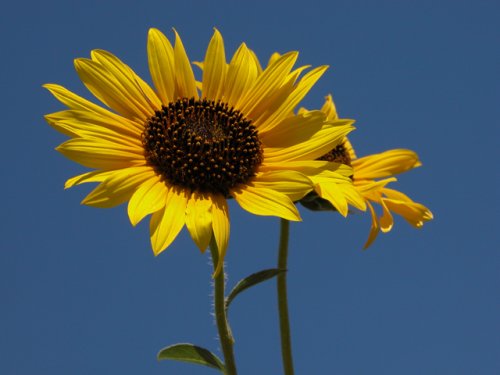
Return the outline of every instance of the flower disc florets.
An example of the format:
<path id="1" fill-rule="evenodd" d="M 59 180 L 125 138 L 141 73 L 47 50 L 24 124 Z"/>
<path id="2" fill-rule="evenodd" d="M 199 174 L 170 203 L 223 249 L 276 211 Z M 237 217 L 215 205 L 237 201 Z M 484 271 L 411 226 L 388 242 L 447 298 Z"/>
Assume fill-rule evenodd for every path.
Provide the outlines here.
<path id="1" fill-rule="evenodd" d="M 263 159 L 262 147 L 255 127 L 238 111 L 219 101 L 190 99 L 183 98 L 162 107 L 146 123 L 142 138 L 146 160 L 158 173 L 173 184 L 199 192 L 222 194 L 229 197 L 229 190 L 239 184 L 246 183 L 256 172 Z"/>
<path id="2" fill-rule="evenodd" d="M 346 165 L 351 166 L 351 158 L 347 149 L 344 144 L 341 144 L 337 146 L 332 150 L 321 157 L 320 156 L 319 160 L 323 160 L 331 162 L 341 163 Z"/>

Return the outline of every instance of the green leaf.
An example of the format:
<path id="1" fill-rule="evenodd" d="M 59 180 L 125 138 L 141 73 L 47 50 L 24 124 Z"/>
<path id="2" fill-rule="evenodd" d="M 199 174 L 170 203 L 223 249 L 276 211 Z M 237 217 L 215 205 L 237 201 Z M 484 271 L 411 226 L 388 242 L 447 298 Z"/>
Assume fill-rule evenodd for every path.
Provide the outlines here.
<path id="1" fill-rule="evenodd" d="M 189 343 L 182 343 L 180 344 L 175 344 L 164 348 L 160 350 L 157 356 L 157 360 L 173 360 L 204 365 L 219 370 L 224 374 L 225 367 L 222 361 L 217 356 L 206 349 Z"/>
<path id="2" fill-rule="evenodd" d="M 226 298 L 226 310 L 232 301 L 238 294 L 247 289 L 255 285 L 270 279 L 276 276 L 280 273 L 287 271 L 280 269 L 267 269 L 253 274 L 239 281 L 232 290 Z"/>

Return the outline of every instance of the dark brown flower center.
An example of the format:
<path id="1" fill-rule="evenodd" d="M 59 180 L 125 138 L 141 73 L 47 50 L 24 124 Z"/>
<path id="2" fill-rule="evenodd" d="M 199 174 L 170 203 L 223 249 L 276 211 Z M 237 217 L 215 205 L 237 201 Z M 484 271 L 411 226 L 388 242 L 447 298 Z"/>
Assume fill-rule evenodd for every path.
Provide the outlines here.
<path id="1" fill-rule="evenodd" d="M 256 172 L 263 159 L 262 147 L 255 127 L 238 111 L 221 102 L 183 98 L 162 107 L 146 122 L 142 137 L 146 160 L 158 174 L 162 176 L 172 184 L 195 191 L 222 194 L 227 197 L 231 188 L 247 182 Z"/>
<path id="2" fill-rule="evenodd" d="M 351 166 L 351 158 L 347 149 L 344 145 L 345 144 L 341 144 L 337 146 L 332 150 L 319 158 L 319 160 L 323 160 L 331 162 L 341 163 L 346 165 Z"/>

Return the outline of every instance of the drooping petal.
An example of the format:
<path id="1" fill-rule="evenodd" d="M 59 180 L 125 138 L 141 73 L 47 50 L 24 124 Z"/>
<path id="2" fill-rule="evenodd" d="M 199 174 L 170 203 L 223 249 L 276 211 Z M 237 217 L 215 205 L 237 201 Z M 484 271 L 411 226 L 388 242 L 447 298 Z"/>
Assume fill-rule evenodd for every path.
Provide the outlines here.
<path id="1" fill-rule="evenodd" d="M 128 215 L 132 225 L 135 226 L 146 216 L 162 209 L 165 205 L 168 192 L 168 188 L 160 176 L 154 174 L 137 189 L 131 197 L 128 206 Z"/>
<path id="2" fill-rule="evenodd" d="M 317 185 L 315 189 L 317 193 L 320 197 L 329 201 L 342 216 L 346 217 L 348 212 L 348 205 L 346 200 L 341 189 L 337 184 L 333 183 L 322 183 Z"/>
<path id="3" fill-rule="evenodd" d="M 353 185 L 348 171 L 346 174 L 346 169 L 351 168 L 345 165 L 340 164 L 341 167 L 336 171 L 332 169 L 320 172 L 310 177 L 316 186 L 316 191 L 320 197 L 328 200 L 339 212 L 345 216 L 348 213 L 346 204 L 348 203 L 357 208 L 363 211 L 366 210 L 366 206 L 364 198 Z"/>
<path id="4" fill-rule="evenodd" d="M 213 230 L 212 229 L 212 199 L 205 195 L 197 192 L 193 192 L 188 202 L 186 212 L 186 225 L 193 240 L 200 250 L 202 252 L 204 252 L 208 246 L 212 237 Z"/>
<path id="5" fill-rule="evenodd" d="M 212 198 L 212 227 L 213 233 L 217 246 L 219 254 L 218 263 L 214 272 L 213 277 L 217 276 L 220 271 L 221 271 L 228 245 L 230 232 L 229 212 L 226 200 L 223 196 L 213 195 Z"/>
<path id="6" fill-rule="evenodd" d="M 369 209 L 371 216 L 372 222 L 370 232 L 367 240 L 364 246 L 364 249 L 366 249 L 371 245 L 378 235 L 379 231 L 380 231 L 379 226 L 378 218 L 376 213 L 373 207 L 370 203 L 371 202 L 367 202 L 367 205 Z"/>
<path id="7" fill-rule="evenodd" d="M 281 192 L 265 188 L 259 188 L 246 185 L 232 190 L 231 194 L 242 208 L 247 211 L 256 215 L 267 216 L 275 216 L 292 221 L 301 221 L 300 215 L 296 207 L 290 198 Z"/>
<path id="8" fill-rule="evenodd" d="M 227 66 L 224 48 L 224 43 L 221 35 L 217 29 L 216 29 L 207 49 L 203 67 L 202 97 L 217 101 L 222 97 L 227 70 Z"/>
<path id="9" fill-rule="evenodd" d="M 377 180 L 358 180 L 355 173 L 354 180 L 354 184 L 360 193 L 365 196 L 369 196 L 370 193 L 375 193 L 380 194 L 381 189 L 385 187 L 389 183 L 397 181 L 395 177 L 388 178 L 383 180 L 375 181 Z"/>
<path id="10" fill-rule="evenodd" d="M 175 85 L 176 79 L 174 50 L 170 42 L 162 32 L 157 29 L 153 28 L 149 30 L 147 47 L 149 68 L 152 79 L 161 100 L 165 104 L 175 100 Z"/>
<path id="11" fill-rule="evenodd" d="M 377 202 L 381 205 L 383 211 L 382 215 L 379 220 L 380 228 L 383 233 L 387 233 L 388 232 L 392 229 L 394 222 L 394 221 L 393 217 L 388 207 L 385 203 L 383 199 L 381 199 Z"/>
<path id="12" fill-rule="evenodd" d="M 423 223 L 433 219 L 433 213 L 425 206 L 412 200 L 404 194 L 398 191 L 392 189 L 384 188 L 382 192 L 387 198 L 382 198 L 384 202 L 390 210 L 400 215 L 401 216 L 414 227 L 419 227 L 423 226 Z"/>
<path id="13" fill-rule="evenodd" d="M 154 254 L 157 255 L 166 249 L 174 240 L 182 229 L 185 223 L 185 214 L 188 198 L 187 193 L 183 190 L 176 187 L 170 188 L 166 197 L 166 202 L 164 208 L 152 214 L 150 225 L 150 230 L 151 242 Z"/>
<path id="14" fill-rule="evenodd" d="M 366 211 L 366 202 L 362 195 L 357 190 L 354 185 L 345 183 L 345 184 L 340 185 L 342 186 L 342 192 L 344 195 L 348 203 L 352 206 L 362 211 Z"/>

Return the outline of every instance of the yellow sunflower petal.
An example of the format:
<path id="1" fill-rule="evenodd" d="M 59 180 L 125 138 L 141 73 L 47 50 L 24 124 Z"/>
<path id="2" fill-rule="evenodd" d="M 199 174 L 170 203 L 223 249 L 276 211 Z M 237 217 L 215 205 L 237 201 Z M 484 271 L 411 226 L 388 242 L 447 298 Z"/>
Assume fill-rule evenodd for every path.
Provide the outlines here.
<path id="1" fill-rule="evenodd" d="M 252 111 L 262 103 L 266 103 L 269 95 L 274 93 L 276 89 L 280 87 L 287 77 L 296 61 L 298 56 L 298 52 L 289 52 L 281 57 L 264 71 L 257 79 L 253 87 L 249 90 L 245 96 L 241 98 L 238 104 L 238 109 L 247 116 L 252 119 L 259 116 L 259 114 Z"/>
<path id="2" fill-rule="evenodd" d="M 51 126 L 62 133 L 75 137 L 90 139 L 98 139 L 104 141 L 108 141 L 112 143 L 123 145 L 124 148 L 142 149 L 142 144 L 140 136 L 132 137 L 119 132 L 113 131 L 106 127 L 90 122 L 84 122 L 80 120 L 60 120 L 52 122 Z M 51 120 L 46 120 L 50 123 Z"/>
<path id="3" fill-rule="evenodd" d="M 359 192 L 364 195 L 370 194 L 371 192 L 380 193 L 381 189 L 391 182 L 397 181 L 396 177 L 393 177 L 382 180 L 377 181 L 373 180 L 358 180 L 355 172 L 354 177 L 354 184 Z"/>
<path id="4" fill-rule="evenodd" d="M 357 190 L 354 185 L 350 184 L 342 184 L 342 192 L 344 195 L 348 203 L 352 206 L 362 211 L 366 211 L 366 202 L 362 195 Z"/>
<path id="5" fill-rule="evenodd" d="M 149 30 L 147 47 L 149 68 L 152 79 L 160 98 L 165 104 L 175 100 L 175 84 L 176 80 L 174 50 L 170 42 L 162 32 L 154 28 Z"/>
<path id="6" fill-rule="evenodd" d="M 116 118 L 105 117 L 97 113 L 84 110 L 66 110 L 46 115 L 45 118 L 48 123 L 57 130 L 71 137 L 80 136 L 81 131 L 91 131 L 97 128 L 99 132 L 103 128 L 135 144 L 140 144 L 141 133 L 143 125 L 139 128 L 136 123 L 132 123 L 128 120 L 122 117 Z"/>
<path id="7" fill-rule="evenodd" d="M 290 198 L 284 194 L 280 192 L 265 188 L 248 186 L 242 186 L 230 192 L 231 194 L 242 208 L 247 211 L 256 215 L 267 216 L 275 216 L 292 221 L 301 221 L 300 215 L 296 207 Z"/>
<path id="8" fill-rule="evenodd" d="M 176 85 L 176 97 L 178 98 L 182 97 L 189 98 L 193 97 L 196 99 L 198 98 L 198 94 L 196 88 L 196 84 L 193 71 L 181 39 L 177 32 L 174 29 L 175 37 L 174 55 L 175 63 L 175 69 L 177 74 Z"/>
<path id="9" fill-rule="evenodd" d="M 169 189 L 166 198 L 166 203 L 164 208 L 152 214 L 150 225 L 150 230 L 151 242 L 154 254 L 157 255 L 166 249 L 174 240 L 182 229 L 185 223 L 185 214 L 188 198 L 187 194 L 184 190 L 174 187 Z"/>
<path id="10" fill-rule="evenodd" d="M 162 103 L 156 94 L 147 83 L 143 80 L 127 65 L 111 53 L 103 50 L 92 50 L 91 54 L 92 60 L 99 62 L 106 71 L 117 80 L 121 87 L 125 90 L 141 109 L 145 115 L 149 117 L 154 111 L 160 108 Z"/>
<path id="11" fill-rule="evenodd" d="M 371 227 L 368 238 L 364 246 L 364 249 L 366 249 L 371 245 L 378 235 L 379 231 L 380 231 L 379 227 L 378 218 L 376 213 L 372 205 L 368 202 L 367 201 L 367 205 L 371 214 L 372 224 L 371 222 Z"/>
<path id="12" fill-rule="evenodd" d="M 409 202 L 414 203 L 414 202 L 410 197 L 403 193 L 399 191 L 393 189 L 387 188 L 382 188 L 382 193 L 387 197 L 391 199 L 400 200 L 404 202 Z"/>
<path id="13" fill-rule="evenodd" d="M 216 29 L 207 49 L 203 67 L 202 97 L 216 101 L 220 99 L 222 95 L 226 78 L 227 66 L 224 48 L 224 43 L 221 35 L 217 29 Z"/>
<path id="14" fill-rule="evenodd" d="M 336 107 L 333 101 L 332 95 L 329 95 L 325 97 L 325 102 L 321 110 L 327 117 L 327 119 L 332 121 L 335 120 L 339 119 Z"/>
<path id="15" fill-rule="evenodd" d="M 122 122 L 126 125 L 130 126 L 131 128 L 136 127 L 142 132 L 143 125 L 142 122 L 138 122 L 132 121 L 107 110 L 75 94 L 59 85 L 51 84 L 47 84 L 42 86 L 47 89 L 61 102 L 68 107 L 75 110 L 85 111 L 99 115 L 102 118 L 111 122 Z"/>
<path id="16" fill-rule="evenodd" d="M 422 227 L 425 222 L 433 219 L 432 212 L 428 208 L 421 204 L 416 202 L 410 203 L 404 202 L 388 199 L 383 199 L 383 201 L 387 206 L 390 210 L 396 213 L 401 216 L 411 225 L 418 228 Z"/>
<path id="17" fill-rule="evenodd" d="M 257 56 L 253 50 L 249 50 L 250 53 L 253 61 L 253 63 L 256 67 L 259 75 L 263 72 L 263 69 Z"/>
<path id="18" fill-rule="evenodd" d="M 350 176 L 352 176 L 352 169 L 345 165 L 331 162 L 332 166 L 329 170 L 324 170 L 309 177 L 317 185 L 323 186 L 314 190 L 323 198 L 328 200 L 342 213 L 348 213 L 344 206 L 343 200 L 344 200 L 351 205 L 363 211 L 366 211 L 366 203 L 364 198 L 352 183 Z M 328 192 L 329 188 L 334 185 L 332 191 Z M 338 198 L 339 194 L 343 198 Z M 339 207 L 335 205 L 339 203 Z M 323 196 L 324 195 L 328 196 L 328 198 Z"/>
<path id="19" fill-rule="evenodd" d="M 389 232 L 392 228 L 394 223 L 394 220 L 392 215 L 388 207 L 385 203 L 383 199 L 379 199 L 381 200 L 377 202 L 381 205 L 383 211 L 382 215 L 379 220 L 381 232 L 385 233 Z"/>
<path id="20" fill-rule="evenodd" d="M 402 149 L 395 149 L 376 154 L 370 155 L 354 160 L 352 164 L 356 171 L 356 175 L 361 179 L 369 179 L 382 178 L 395 175 L 407 171 L 416 167 L 421 166 L 421 164 L 416 153 L 410 150 Z"/>
<path id="21" fill-rule="evenodd" d="M 351 161 L 355 160 L 357 157 L 357 156 L 351 143 L 348 138 L 345 138 L 343 142 L 343 145 L 347 152 L 347 153 L 351 159 Z"/>
<path id="22" fill-rule="evenodd" d="M 325 117 L 323 113 L 319 111 L 314 111 L 291 117 L 284 120 L 270 131 L 259 131 L 259 136 L 266 147 L 281 148 L 290 147 L 296 144 L 305 142 L 313 137 L 324 125 Z"/>
<path id="23" fill-rule="evenodd" d="M 139 167 L 135 168 L 127 168 L 122 170 L 114 171 L 89 194 L 83 199 L 82 204 L 102 208 L 108 208 L 117 206 L 129 200 L 132 195 L 139 186 L 154 175 L 154 171 L 149 167 Z"/>
<path id="24" fill-rule="evenodd" d="M 284 148 L 268 148 L 264 149 L 264 153 L 266 162 L 292 161 L 299 160 L 315 159 L 321 157 L 332 149 L 334 145 L 338 144 L 348 133 L 355 128 L 351 125 L 353 120 L 341 120 L 335 123 L 335 126 L 330 125 L 326 125 L 319 131 L 312 136 L 309 140 Z"/>
<path id="25" fill-rule="evenodd" d="M 253 110 L 252 120 L 260 132 L 268 128 L 268 119 L 273 116 L 275 112 L 279 111 L 282 106 L 285 105 L 288 99 L 293 93 L 296 86 L 296 82 L 302 71 L 308 68 L 308 66 L 303 66 L 289 73 L 281 85 L 271 92 L 262 100 L 258 104 Z M 283 118 L 294 114 L 290 111 L 283 114 Z"/>
<path id="26" fill-rule="evenodd" d="M 352 173 L 352 168 L 338 163 L 334 163 L 322 160 L 313 160 L 307 161 L 308 160 L 304 161 L 266 162 L 260 166 L 259 171 L 264 172 L 264 171 L 285 170 L 292 170 L 297 171 L 309 177 L 315 176 L 322 172 L 327 170 L 336 171 L 341 174 L 345 176 L 350 176 Z"/>
<path id="27" fill-rule="evenodd" d="M 414 201 L 406 195 L 398 191 L 392 189 L 384 188 L 381 192 L 388 198 L 382 198 L 387 205 L 389 209 L 402 216 L 412 225 L 416 227 L 421 227 L 425 221 L 433 220 L 433 214 L 427 207 Z"/>
<path id="28" fill-rule="evenodd" d="M 254 84 L 258 74 L 258 68 L 255 63 L 247 46 L 243 43 L 238 49 L 234 55 L 229 65 L 227 75 L 225 86 L 224 97 L 230 106 L 237 107 L 240 98 L 245 96 L 248 91 Z"/>
<path id="29" fill-rule="evenodd" d="M 213 277 L 217 276 L 221 270 L 227 250 L 229 239 L 230 229 L 229 212 L 226 200 L 224 197 L 217 195 L 212 195 L 212 228 L 214 237 L 218 248 L 219 256 L 218 263 L 214 272 Z"/>
<path id="30" fill-rule="evenodd" d="M 71 178 L 66 181 L 64 188 L 67 189 L 72 187 L 83 183 L 94 182 L 102 182 L 112 174 L 116 171 L 101 171 L 97 170 L 78 175 Z"/>
<path id="31" fill-rule="evenodd" d="M 272 114 L 264 122 L 260 124 L 259 130 L 263 131 L 272 129 L 274 127 L 279 124 L 279 122 L 288 117 L 293 110 L 310 90 L 328 68 L 327 66 L 321 66 L 314 69 L 303 77 L 286 99 L 275 112 L 274 110 Z"/>
<path id="32" fill-rule="evenodd" d="M 115 142 L 89 137 L 90 138 L 76 138 L 68 140 L 55 149 L 68 158 L 86 167 L 107 170 L 125 168 L 131 166 L 137 166 L 145 163 L 144 157 L 139 148 L 130 146 L 128 147 Z"/>
<path id="33" fill-rule="evenodd" d="M 311 180 L 303 174 L 293 170 L 287 171 L 273 171 L 262 173 L 260 173 L 253 179 L 252 184 L 255 188 L 261 188 L 270 189 L 285 194 L 293 201 L 297 201 L 304 197 L 309 192 L 313 189 L 313 184 Z"/>
<path id="34" fill-rule="evenodd" d="M 186 214 L 186 226 L 193 240 L 200 250 L 202 252 L 204 252 L 208 246 L 212 237 L 212 200 L 206 195 L 195 192 L 192 193 L 187 205 Z"/>
<path id="35" fill-rule="evenodd" d="M 143 112 L 141 108 L 121 86 L 117 80 L 113 77 L 97 62 L 87 59 L 80 58 L 75 60 L 75 68 L 82 81 L 90 92 L 103 103 L 109 107 L 127 118 L 145 120 L 147 117 Z"/>
<path id="36" fill-rule="evenodd" d="M 168 188 L 158 175 L 154 174 L 135 191 L 131 197 L 128 206 L 128 215 L 132 225 L 135 226 L 146 216 L 160 210 L 165 206 Z"/>
<path id="37" fill-rule="evenodd" d="M 276 52 L 272 53 L 268 61 L 267 66 L 269 66 L 271 65 L 279 59 L 282 55 L 280 53 Z"/>
<path id="38" fill-rule="evenodd" d="M 346 199 L 341 188 L 338 184 L 332 183 L 323 182 L 316 185 L 315 190 L 320 197 L 330 202 L 342 216 L 346 217 L 348 213 L 348 204 Z"/>

